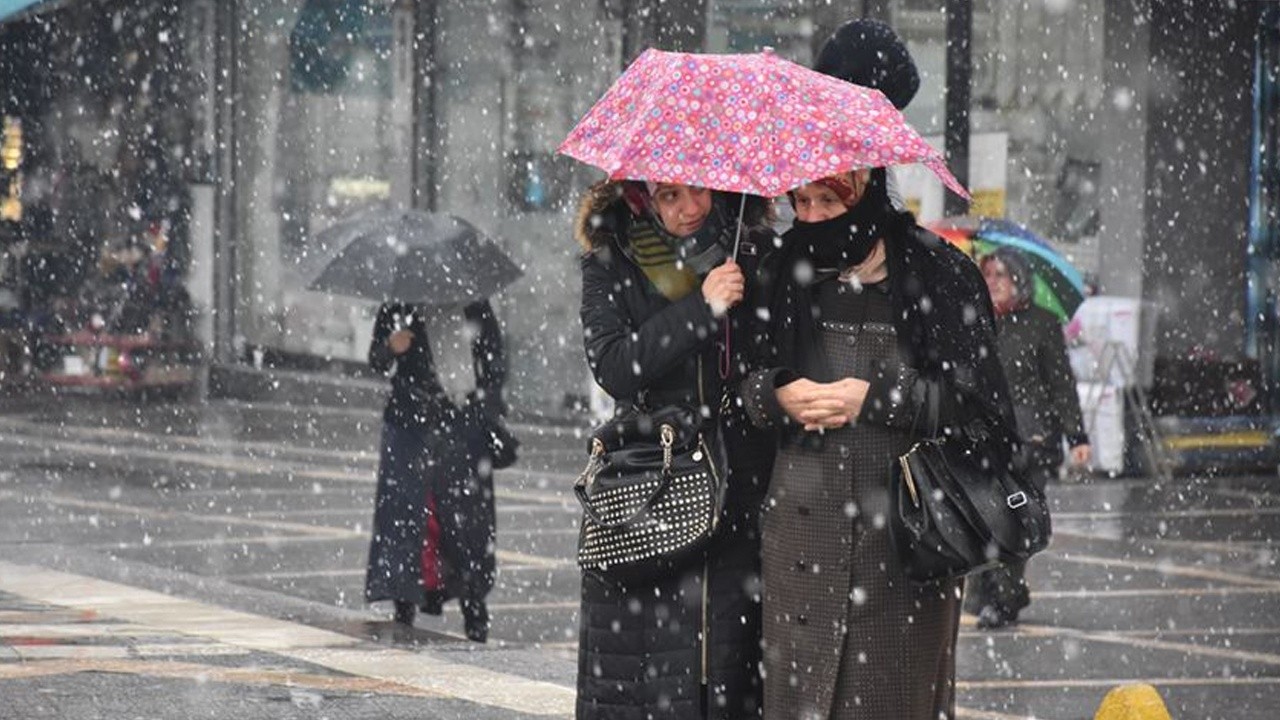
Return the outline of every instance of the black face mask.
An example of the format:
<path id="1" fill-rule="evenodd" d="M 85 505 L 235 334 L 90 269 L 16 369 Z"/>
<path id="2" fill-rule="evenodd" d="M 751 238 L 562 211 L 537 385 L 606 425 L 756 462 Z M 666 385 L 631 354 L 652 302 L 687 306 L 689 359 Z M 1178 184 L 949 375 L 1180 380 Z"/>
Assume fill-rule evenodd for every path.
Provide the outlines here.
<path id="1" fill-rule="evenodd" d="M 812 223 L 795 220 L 787 241 L 801 243 L 800 249 L 812 262 L 816 269 L 834 268 L 842 271 L 848 267 L 862 263 L 871 254 L 877 240 L 884 236 L 892 209 L 882 185 L 873 177 L 864 195 L 856 205 L 837 217 Z"/>

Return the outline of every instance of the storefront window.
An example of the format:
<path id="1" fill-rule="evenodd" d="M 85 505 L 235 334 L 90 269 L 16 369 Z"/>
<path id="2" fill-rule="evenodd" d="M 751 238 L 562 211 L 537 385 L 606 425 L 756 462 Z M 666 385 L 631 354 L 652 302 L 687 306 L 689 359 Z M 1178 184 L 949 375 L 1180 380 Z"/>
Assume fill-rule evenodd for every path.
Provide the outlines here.
<path id="1" fill-rule="evenodd" d="M 486 0 L 474 3 L 439 3 L 438 104 L 439 161 L 435 166 L 436 210 L 461 216 L 491 235 L 524 271 L 524 277 L 491 300 L 503 325 L 510 366 L 507 400 L 524 411 L 561 412 L 565 404 L 585 395 L 589 377 L 582 353 L 578 311 L 579 249 L 572 235 L 573 217 L 583 190 L 601 174 L 557 153 L 555 149 L 620 71 L 620 23 L 596 0 L 543 3 L 530 0 Z"/>
<path id="2" fill-rule="evenodd" d="M 324 247 L 316 237 L 326 228 L 355 213 L 392 207 L 410 180 L 402 159 L 411 151 L 397 142 L 392 119 L 392 3 L 375 0 L 244 0 L 238 7 L 240 29 L 236 71 L 236 236 L 238 240 L 238 339 L 242 353 L 251 348 L 341 360 L 361 360 L 365 355 L 373 303 L 308 291 L 305 285 L 334 248 Z"/>
<path id="3" fill-rule="evenodd" d="M 190 81 L 180 9 L 175 4 L 119 3 L 48 9 L 47 14 L 5 23 L 0 35 L 0 116 L 4 116 L 0 142 L 0 307 L 10 328 L 20 326 L 30 367 L 50 381 L 111 384 L 125 375 L 119 363 L 69 371 L 62 362 L 94 344 L 112 348 L 126 336 L 134 348 L 131 380 L 143 377 L 142 359 L 150 350 L 190 348 L 194 310 L 184 284 L 188 258 L 189 196 L 187 192 L 192 126 L 187 100 Z"/>

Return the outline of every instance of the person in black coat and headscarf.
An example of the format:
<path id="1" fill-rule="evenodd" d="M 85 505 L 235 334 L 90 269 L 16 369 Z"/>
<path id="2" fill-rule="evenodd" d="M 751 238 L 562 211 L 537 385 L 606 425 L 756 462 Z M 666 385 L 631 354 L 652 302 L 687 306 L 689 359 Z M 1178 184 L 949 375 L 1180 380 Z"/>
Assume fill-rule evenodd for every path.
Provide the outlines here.
<path id="1" fill-rule="evenodd" d="M 747 198 L 741 248 L 736 262 L 729 260 L 737 228 L 741 197 L 680 185 L 610 182 L 592 187 L 581 205 L 575 233 L 583 249 L 581 315 L 587 359 L 596 381 L 624 408 L 640 401 L 653 408 L 673 403 L 701 404 L 710 422 L 719 423 L 725 441 L 729 467 L 724 514 L 706 558 L 657 581 L 630 583 L 590 571 L 582 573 L 577 710 L 579 720 L 734 719 L 758 717 L 760 710 L 760 638 L 758 510 L 774 455 L 769 437 L 750 426 L 736 401 L 721 411 L 722 391 L 736 388 L 761 341 L 763 300 L 754 280 L 759 259 L 773 248 L 774 234 L 764 226 L 768 206 L 762 198 Z"/>
<path id="2" fill-rule="evenodd" d="M 1066 353 L 1061 326 L 1055 315 L 1033 304 L 1034 280 L 1032 268 L 1020 251 L 1012 248 L 1001 248 L 980 258 L 979 264 L 993 301 L 997 319 L 999 355 L 1009 381 L 1018 428 L 1023 441 L 1023 456 L 1028 477 L 1043 490 L 1057 475 L 1064 458 L 1062 448 L 1065 439 L 1073 465 L 1084 466 L 1091 458 L 1089 439 L 1084 430 L 1079 398 Z M 1015 563 L 985 571 L 971 578 L 966 589 L 965 608 L 976 615 L 979 628 L 997 628 L 1016 622 L 1020 611 L 1030 603 L 1030 593 L 1025 580 L 1025 563 Z"/>
<path id="3" fill-rule="evenodd" d="M 815 71 L 858 85 L 880 90 L 899 111 L 908 105 L 919 89 L 920 81 L 917 68 L 906 46 L 889 25 L 874 19 L 859 18 L 842 24 L 825 43 L 819 51 L 813 67 Z"/>
<path id="4" fill-rule="evenodd" d="M 916 95 L 921 84 L 917 67 L 906 45 L 888 24 L 874 19 L 858 18 L 845 23 L 838 28 L 819 50 L 813 65 L 814 70 L 849 83 L 878 90 L 899 110 L 904 110 Z M 888 167 L 886 179 L 887 191 L 894 206 L 902 210 L 905 206 L 899 194 L 892 169 Z"/>
<path id="5" fill-rule="evenodd" d="M 385 408 L 373 528 L 364 593 L 367 601 L 393 600 L 397 622 L 412 626 L 418 609 L 439 616 L 447 599 L 459 598 L 467 637 L 481 643 L 487 639 L 489 616 L 485 599 L 495 580 L 495 518 L 491 452 L 486 427 L 500 421 L 506 410 L 502 393 L 506 370 L 500 327 L 487 300 L 459 308 L 436 308 L 400 303 L 382 304 L 375 322 L 368 360 L 374 370 L 391 375 L 392 390 Z"/>
<path id="6" fill-rule="evenodd" d="M 784 237 L 778 264 L 766 268 L 766 293 L 772 298 L 768 336 L 776 356 L 748 377 L 740 393 L 750 418 L 761 427 L 777 429 L 782 443 L 773 469 L 763 522 L 765 718 L 856 717 L 933 720 L 954 715 L 955 644 L 959 623 L 961 582 L 951 579 L 918 586 L 909 581 L 889 539 L 892 466 L 926 431 L 926 392 L 940 399 L 940 427 L 987 439 L 992 458 L 1012 465 L 1017 446 L 1010 396 L 996 353 L 995 321 L 987 290 L 975 265 L 958 250 L 917 225 L 912 214 L 896 210 L 888 198 L 883 168 L 827 177 L 792 192 L 798 220 Z"/>

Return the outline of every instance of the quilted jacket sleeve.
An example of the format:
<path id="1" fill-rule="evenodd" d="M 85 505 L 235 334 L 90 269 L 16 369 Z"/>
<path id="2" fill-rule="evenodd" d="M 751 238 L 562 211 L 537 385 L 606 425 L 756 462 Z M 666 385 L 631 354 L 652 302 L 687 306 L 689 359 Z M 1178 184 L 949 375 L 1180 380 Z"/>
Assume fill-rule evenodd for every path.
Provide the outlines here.
<path id="1" fill-rule="evenodd" d="M 600 251 L 584 255 L 581 262 L 583 277 L 581 316 L 587 360 L 597 382 L 615 399 L 631 398 L 670 371 L 713 336 L 718 324 L 700 292 L 693 292 L 640 322 L 632 318 L 626 301 L 636 290 L 626 287 L 613 266 L 602 259 Z"/>

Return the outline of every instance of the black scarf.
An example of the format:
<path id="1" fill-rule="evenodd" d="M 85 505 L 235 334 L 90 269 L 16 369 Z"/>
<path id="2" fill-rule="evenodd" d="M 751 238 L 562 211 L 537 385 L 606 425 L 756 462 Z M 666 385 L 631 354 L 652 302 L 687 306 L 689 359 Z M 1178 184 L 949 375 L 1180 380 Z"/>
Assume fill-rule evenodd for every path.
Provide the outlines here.
<path id="1" fill-rule="evenodd" d="M 797 244 L 798 251 L 807 256 L 815 269 L 831 268 L 840 271 L 862 263 L 872 251 L 877 240 L 883 237 L 895 213 L 888 198 L 883 171 L 873 172 L 860 201 L 840 216 L 821 221 L 809 223 L 797 219 L 788 235 L 790 240 Z"/>
<path id="2" fill-rule="evenodd" d="M 949 399 L 966 410 L 962 413 L 970 418 L 980 418 L 1010 438 L 1015 438 L 1012 407 L 1003 370 L 996 355 L 994 317 L 985 283 L 975 264 L 968 257 L 916 224 L 913 214 L 893 210 L 884 216 L 884 239 L 894 323 L 901 349 L 923 380 L 945 383 Z M 827 377 L 826 364 L 818 332 L 819 311 L 815 283 L 831 273 L 814 274 L 804 267 L 809 261 L 806 249 L 789 231 L 783 238 L 783 248 L 765 275 L 770 302 L 770 365 L 789 368 L 811 378 Z"/>

